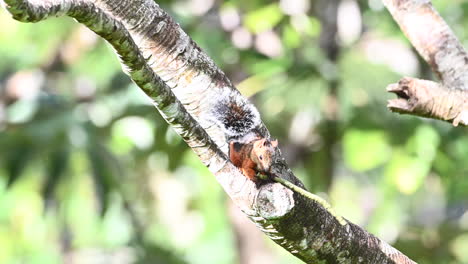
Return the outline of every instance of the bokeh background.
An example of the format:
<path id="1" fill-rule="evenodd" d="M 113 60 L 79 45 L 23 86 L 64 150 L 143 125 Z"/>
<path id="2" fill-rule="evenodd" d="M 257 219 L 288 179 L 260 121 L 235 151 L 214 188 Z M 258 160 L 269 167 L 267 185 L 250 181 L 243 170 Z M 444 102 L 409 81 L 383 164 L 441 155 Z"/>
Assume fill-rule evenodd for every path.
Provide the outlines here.
<path id="1" fill-rule="evenodd" d="M 264 237 L 231 203 L 214 178 L 185 144 L 162 119 L 146 98 L 122 72 L 117 58 L 110 47 L 92 32 L 68 18 L 55 18 L 36 24 L 24 24 L 14 21 L 5 10 L 0 10 L 0 263 L 165 263 L 169 264 L 234 263 L 302 263 Z M 226 73 L 242 92 L 255 103 L 272 135 L 278 139 L 283 153 L 296 174 L 312 191 L 328 199 L 340 214 L 390 243 L 419 263 L 468 263 L 468 134 L 465 128 L 454 128 L 447 123 L 393 114 L 386 109 L 386 100 L 393 97 L 385 92 L 385 87 L 403 76 L 433 79 L 429 68 L 417 55 L 379 0 L 284 0 L 278 1 L 256 0 L 180 0 L 176 1 L 158 1 Z M 468 2 L 438 0 L 433 3 L 462 41 L 467 45 Z"/>

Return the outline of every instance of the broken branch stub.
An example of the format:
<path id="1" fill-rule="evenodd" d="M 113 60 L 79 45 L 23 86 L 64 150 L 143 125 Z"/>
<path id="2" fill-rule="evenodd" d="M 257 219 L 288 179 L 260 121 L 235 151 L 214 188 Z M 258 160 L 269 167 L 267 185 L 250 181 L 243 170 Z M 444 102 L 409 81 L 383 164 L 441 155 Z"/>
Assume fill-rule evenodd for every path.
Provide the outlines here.
<path id="1" fill-rule="evenodd" d="M 438 83 L 431 81 L 405 77 L 397 83 L 387 86 L 387 92 L 396 94 L 398 98 L 389 100 L 387 106 L 391 111 L 403 114 L 409 114 L 443 120 L 452 122 L 454 126 L 461 124 L 466 126 L 468 123 L 468 95 L 465 91 L 461 90 L 448 89 Z"/>

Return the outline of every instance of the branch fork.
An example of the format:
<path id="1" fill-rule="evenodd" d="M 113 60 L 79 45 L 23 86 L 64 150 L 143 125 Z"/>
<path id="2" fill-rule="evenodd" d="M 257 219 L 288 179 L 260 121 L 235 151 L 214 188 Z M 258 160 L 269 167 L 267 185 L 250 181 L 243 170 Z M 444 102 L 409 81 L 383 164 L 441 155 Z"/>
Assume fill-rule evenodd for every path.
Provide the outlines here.
<path id="1" fill-rule="evenodd" d="M 468 55 L 456 36 L 444 20 L 433 7 L 430 0 L 383 0 L 384 4 L 407 37 L 421 56 L 431 67 L 433 72 L 441 79 L 441 83 L 405 77 L 398 82 L 387 87 L 388 92 L 396 94 L 398 98 L 389 100 L 387 107 L 394 112 L 442 120 L 450 122 L 455 126 L 461 125 L 468 126 Z"/>

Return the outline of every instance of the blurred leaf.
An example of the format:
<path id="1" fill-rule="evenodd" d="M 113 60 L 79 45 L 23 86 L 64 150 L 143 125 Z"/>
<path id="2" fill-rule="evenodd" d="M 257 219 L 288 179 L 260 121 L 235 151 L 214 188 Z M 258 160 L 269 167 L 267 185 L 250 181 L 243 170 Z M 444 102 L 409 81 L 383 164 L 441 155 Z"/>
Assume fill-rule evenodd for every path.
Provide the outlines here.
<path id="1" fill-rule="evenodd" d="M 468 233 L 465 233 L 459 236 L 450 243 L 450 248 L 452 252 L 461 263 L 468 263 Z"/>
<path id="2" fill-rule="evenodd" d="M 357 225 L 361 225 L 367 221 L 366 216 L 364 212 L 362 204 L 368 204 L 372 203 L 366 199 L 371 198 L 370 200 L 374 200 L 372 196 L 374 193 L 369 190 L 362 188 L 362 184 L 358 182 L 357 178 L 349 177 L 344 177 L 338 181 L 334 182 L 331 189 L 329 193 L 331 201 L 331 203 L 338 214 L 342 215 Z M 365 194 L 366 200 L 362 199 Z"/>
<path id="3" fill-rule="evenodd" d="M 319 19 L 318 19 L 315 17 L 306 17 L 305 20 L 304 32 L 310 36 L 313 37 L 315 37 L 319 35 L 321 31 L 321 25 Z"/>
<path id="4" fill-rule="evenodd" d="M 387 166 L 385 174 L 388 179 L 397 187 L 399 191 L 405 194 L 411 194 L 415 192 L 422 184 L 424 180 L 428 174 L 430 170 L 430 163 L 426 161 L 410 155 L 402 151 L 396 151 L 393 156 L 392 160 L 390 162 Z"/>
<path id="5" fill-rule="evenodd" d="M 436 154 L 438 146 L 440 141 L 440 137 L 434 128 L 427 125 L 423 125 L 418 127 L 414 134 L 408 139 L 407 148 L 410 153 L 416 154 L 419 158 L 429 162 L 432 162 Z"/>
<path id="6" fill-rule="evenodd" d="M 291 26 L 294 26 L 295 30 L 299 33 L 304 34 L 310 37 L 318 37 L 321 31 L 321 22 L 315 17 L 308 16 L 304 15 L 297 15 L 292 17 L 291 18 Z"/>
<path id="7" fill-rule="evenodd" d="M 283 28 L 283 33 L 282 38 L 284 43 L 288 48 L 292 48 L 293 49 L 299 47 L 299 46 L 301 43 L 301 37 L 300 35 L 292 26 L 288 25 Z"/>
<path id="8" fill-rule="evenodd" d="M 250 67 L 250 71 L 254 74 L 267 78 L 273 75 L 283 72 L 285 72 L 290 65 L 291 65 L 292 61 L 290 58 L 284 57 L 285 58 L 281 58 L 262 60 L 256 60 L 256 62 L 257 63 L 251 64 L 247 67 Z"/>
<path id="9" fill-rule="evenodd" d="M 149 148 L 153 145 L 154 141 L 154 129 L 152 125 L 148 120 L 141 117 L 133 116 L 128 116 L 117 121 L 112 125 L 113 151 L 120 153 L 125 153 L 129 151 L 134 147 L 144 150 Z"/>
<path id="10" fill-rule="evenodd" d="M 77 77 L 84 75 L 90 78 L 97 83 L 97 87 L 109 87 L 109 85 L 113 80 L 116 73 L 121 70 L 121 66 L 117 58 L 114 53 L 109 46 L 105 44 L 101 39 L 98 46 L 97 44 L 90 52 L 86 52 L 80 59 L 77 63 L 71 65 L 70 73 Z"/>
<path id="11" fill-rule="evenodd" d="M 372 213 L 372 217 L 368 225 L 368 230 L 373 234 L 382 239 L 391 243 L 396 240 L 404 225 L 405 216 L 404 213 L 405 209 L 403 204 L 398 203 L 395 196 L 391 195 L 392 196 L 385 197 L 385 200 L 381 201 Z"/>
<path id="12" fill-rule="evenodd" d="M 11 187 L 20 177 L 27 165 L 32 159 L 34 152 L 30 145 L 25 142 L 21 142 L 23 143 L 15 146 L 6 153 L 6 163 L 5 167 L 7 171 L 8 179 L 7 183 L 7 187 Z"/>
<path id="13" fill-rule="evenodd" d="M 66 171 L 69 160 L 69 150 L 66 144 L 62 144 L 59 148 L 53 151 L 50 156 L 48 160 L 48 165 L 46 168 L 46 181 L 45 181 L 42 189 L 42 193 L 45 203 L 46 209 L 50 205 L 50 201 L 53 200 L 53 194 L 59 182 Z"/>
<path id="14" fill-rule="evenodd" d="M 182 258 L 175 254 L 171 251 L 155 245 L 145 244 L 141 254 L 135 264 L 156 264 L 161 263 L 161 264 L 165 263 L 176 264 L 184 264 L 188 263 Z"/>
<path id="15" fill-rule="evenodd" d="M 23 99 L 25 100 L 19 100 L 14 103 L 10 106 L 8 107 L 7 114 L 7 118 L 9 122 L 14 123 L 25 123 L 31 120 L 37 111 L 39 106 L 37 101 L 35 100 Z"/>
<path id="16" fill-rule="evenodd" d="M 259 33 L 271 29 L 279 23 L 283 17 L 283 13 L 277 3 L 272 4 L 268 5 L 259 9 L 252 11 L 246 14 L 244 21 L 245 26 L 253 33 Z"/>
<path id="17" fill-rule="evenodd" d="M 426 125 L 422 125 L 417 128 L 412 136 L 408 140 L 404 149 L 396 152 L 386 169 L 386 174 L 401 192 L 407 194 L 412 194 L 420 187 L 429 173 L 432 165 L 432 162 L 437 152 L 437 148 L 439 144 L 440 138 L 433 128 Z"/>
<path id="18" fill-rule="evenodd" d="M 362 130 L 353 129 L 346 131 L 343 140 L 343 148 L 345 161 L 353 170 L 361 172 L 373 169 L 387 161 L 391 153 L 391 149 L 387 141 L 388 141 L 384 131 L 380 130 Z"/>
<path id="19" fill-rule="evenodd" d="M 11 16 L 2 8 L 0 11 L 0 23 L 1 27 L 0 34 L 0 43 L 11 43 L 8 45 L 0 45 L 0 53 L 2 57 L 0 60 L 0 69 L 8 69 L 15 70 L 28 67 L 36 66 L 49 60 L 52 54 L 56 54 L 57 44 L 61 42 L 66 34 L 70 33 L 72 28 L 77 27 L 77 24 L 72 22 L 70 19 L 62 18 L 47 20 L 37 24 L 27 23 L 19 23 L 11 18 Z"/>
<path id="20" fill-rule="evenodd" d="M 237 89 L 240 91 L 242 95 L 246 97 L 250 97 L 257 93 L 265 88 L 265 80 L 261 76 L 255 75 L 244 80 L 237 85 Z"/>
<path id="21" fill-rule="evenodd" d="M 111 193 L 117 188 L 117 182 L 116 178 L 119 171 L 119 166 L 114 158 L 111 153 L 109 153 L 105 147 L 97 142 L 92 142 L 94 143 L 88 145 L 88 156 L 92 171 L 93 178 L 94 182 L 95 190 L 100 206 L 101 215 L 105 214 L 109 206 L 109 201 Z"/>
<path id="22" fill-rule="evenodd" d="M 14 241 L 12 238 L 13 234 L 11 234 L 12 232 L 6 225 L 2 225 L 1 227 L 0 225 L 0 262 L 3 263 L 11 263 L 13 262 L 12 258 L 14 254 L 15 249 L 14 248 Z"/>
<path id="23" fill-rule="evenodd" d="M 129 214 L 133 214 L 133 211 L 126 211 L 123 206 L 119 199 L 114 198 L 113 201 L 105 215 L 103 219 L 102 225 L 100 227 L 101 237 L 102 241 L 105 241 L 107 246 L 116 247 L 127 244 L 130 242 L 133 235 L 137 236 L 142 234 L 138 232 L 142 232 L 145 230 L 141 230 L 133 233 L 133 229 L 141 227 L 133 226 Z M 140 243 L 140 237 L 135 239 Z"/>

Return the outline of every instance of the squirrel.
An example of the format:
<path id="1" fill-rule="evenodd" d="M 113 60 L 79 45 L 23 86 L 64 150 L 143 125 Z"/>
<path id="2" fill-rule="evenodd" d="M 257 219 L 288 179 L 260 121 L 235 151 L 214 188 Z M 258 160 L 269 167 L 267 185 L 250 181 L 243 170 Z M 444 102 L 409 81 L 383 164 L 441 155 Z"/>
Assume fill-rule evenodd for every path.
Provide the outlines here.
<path id="1" fill-rule="evenodd" d="M 242 96 L 237 90 L 226 88 L 219 92 L 212 102 L 213 106 L 209 117 L 224 133 L 228 147 L 229 158 L 234 165 L 249 179 L 258 183 L 257 173 L 270 175 L 270 168 L 274 161 L 273 157 L 276 151 L 278 144 L 278 140 L 271 140 L 262 130 L 262 124 L 259 113 L 255 106 Z"/>
<path id="2" fill-rule="evenodd" d="M 249 179 L 258 185 L 260 179 L 267 179 L 281 184 L 293 191 L 321 205 L 333 215 L 341 225 L 348 225 L 347 221 L 336 213 L 324 199 L 281 177 L 272 173 L 271 168 L 275 164 L 278 151 L 278 141 L 270 139 L 267 131 L 263 127 L 258 110 L 250 103 L 236 90 L 226 87 L 218 92 L 215 96 L 205 99 L 211 102 L 210 113 L 206 116 L 207 120 L 215 124 L 221 129 L 228 144 L 229 160 Z M 268 178 L 262 177 L 257 173 L 266 175 Z"/>
<path id="3" fill-rule="evenodd" d="M 270 170 L 274 161 L 273 157 L 278 145 L 277 139 L 272 141 L 265 138 L 261 138 L 245 144 L 233 141 L 230 142 L 229 147 L 229 157 L 232 163 L 241 170 L 244 175 L 252 181 L 257 182 L 257 173 L 261 173 L 266 175 L 270 175 Z"/>

